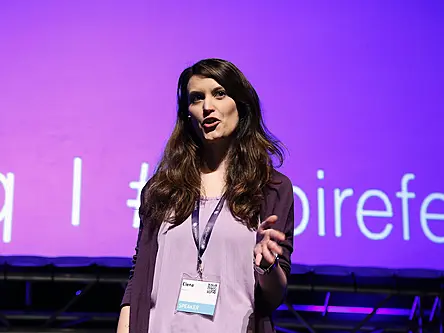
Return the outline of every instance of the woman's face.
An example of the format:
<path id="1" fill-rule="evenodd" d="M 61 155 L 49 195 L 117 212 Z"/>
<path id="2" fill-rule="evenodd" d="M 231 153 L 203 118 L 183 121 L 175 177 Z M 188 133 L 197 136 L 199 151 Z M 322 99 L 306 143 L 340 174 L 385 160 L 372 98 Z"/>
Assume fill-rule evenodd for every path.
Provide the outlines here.
<path id="1" fill-rule="evenodd" d="M 239 116 L 235 101 L 228 96 L 224 88 L 213 79 L 195 75 L 189 80 L 187 88 L 188 92 L 188 100 L 189 110 L 195 130 L 200 137 L 209 143 L 224 138 L 231 136 L 238 124 L 239 120 Z"/>

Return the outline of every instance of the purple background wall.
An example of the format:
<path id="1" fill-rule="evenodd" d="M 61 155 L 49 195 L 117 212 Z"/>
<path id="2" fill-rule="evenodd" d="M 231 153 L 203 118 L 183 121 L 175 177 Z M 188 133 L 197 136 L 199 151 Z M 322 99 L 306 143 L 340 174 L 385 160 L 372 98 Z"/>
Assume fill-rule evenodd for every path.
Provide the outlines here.
<path id="1" fill-rule="evenodd" d="M 295 193 L 295 250 L 292 262 L 299 264 L 444 269 L 444 122 L 444 105 L 442 94 L 444 83 L 444 20 L 444 3 L 440 1 L 227 1 L 223 2 L 191 1 L 1 1 L 0 10 L 0 254 L 4 256 L 25 255 L 45 256 L 128 257 L 132 255 L 137 232 L 138 189 L 152 173 L 175 120 L 175 89 L 178 76 L 185 67 L 204 57 L 224 57 L 239 66 L 255 86 L 262 100 L 267 125 L 286 144 L 290 153 L 282 170 L 293 182 Z"/>

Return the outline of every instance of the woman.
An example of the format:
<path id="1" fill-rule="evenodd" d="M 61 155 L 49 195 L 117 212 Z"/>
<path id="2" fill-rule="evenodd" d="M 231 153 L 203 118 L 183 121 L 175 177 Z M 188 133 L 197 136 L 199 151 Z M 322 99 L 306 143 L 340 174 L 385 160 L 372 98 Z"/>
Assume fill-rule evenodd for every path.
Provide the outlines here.
<path id="1" fill-rule="evenodd" d="M 176 124 L 158 168 L 142 191 L 140 212 L 141 220 L 133 266 L 123 300 L 117 333 L 130 332 L 194 332 L 274 332 L 270 315 L 283 301 L 290 272 L 290 257 L 293 250 L 293 235 L 294 221 L 292 184 L 288 178 L 275 170 L 272 163 L 273 156 L 282 164 L 283 154 L 279 142 L 272 138 L 264 126 L 258 97 L 254 89 L 245 77 L 232 63 L 218 59 L 205 59 L 184 70 L 178 81 L 178 111 Z"/>

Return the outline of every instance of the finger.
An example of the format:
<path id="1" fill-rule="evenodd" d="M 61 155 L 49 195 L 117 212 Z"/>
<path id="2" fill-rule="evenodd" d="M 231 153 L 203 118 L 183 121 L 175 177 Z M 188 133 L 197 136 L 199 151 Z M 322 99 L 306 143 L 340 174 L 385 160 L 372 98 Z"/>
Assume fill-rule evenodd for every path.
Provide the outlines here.
<path id="1" fill-rule="evenodd" d="M 284 241 L 286 238 L 284 233 L 280 231 L 273 229 L 269 230 L 268 229 L 265 233 L 264 231 L 264 238 L 265 240 L 265 235 L 269 237 L 267 238 L 277 241 Z"/>
<path id="2" fill-rule="evenodd" d="M 273 253 L 280 255 L 284 254 L 283 253 L 283 250 L 281 246 L 280 246 L 275 242 L 270 240 L 267 244 L 268 249 Z"/>
<path id="3" fill-rule="evenodd" d="M 256 266 L 259 266 L 261 262 L 263 257 L 262 253 L 257 253 L 255 257 L 255 262 Z"/>
<path id="4" fill-rule="evenodd" d="M 265 244 L 263 244 L 262 249 L 262 255 L 265 260 L 268 264 L 269 265 L 273 264 L 275 260 L 275 256 L 273 255 Z"/>
<path id="5" fill-rule="evenodd" d="M 256 255 L 262 252 L 261 245 L 260 243 L 259 243 L 255 245 L 254 250 L 254 257 L 256 257 Z"/>
<path id="6" fill-rule="evenodd" d="M 262 245 L 260 243 L 256 244 L 256 245 L 254 249 L 254 261 L 256 265 L 260 265 L 259 264 L 262 259 Z"/>
<path id="7" fill-rule="evenodd" d="M 262 233 L 262 232 L 266 230 L 279 219 L 278 218 L 276 215 L 272 215 L 267 218 L 259 225 L 258 232 Z"/>

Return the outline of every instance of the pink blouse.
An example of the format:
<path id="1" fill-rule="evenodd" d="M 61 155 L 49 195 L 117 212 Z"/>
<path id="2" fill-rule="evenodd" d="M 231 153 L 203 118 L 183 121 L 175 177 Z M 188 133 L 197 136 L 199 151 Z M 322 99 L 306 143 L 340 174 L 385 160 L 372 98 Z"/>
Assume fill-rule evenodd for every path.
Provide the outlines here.
<path id="1" fill-rule="evenodd" d="M 246 333 L 250 331 L 249 322 L 254 309 L 254 285 L 253 252 L 256 241 L 256 233 L 234 219 L 225 203 L 223 208 L 216 222 L 206 250 L 203 256 L 203 270 L 204 278 L 210 279 L 218 279 L 220 283 L 220 289 L 215 314 L 212 318 L 197 314 L 192 314 L 176 311 L 181 281 L 184 273 L 191 276 L 196 276 L 197 251 L 192 233 L 191 222 L 191 216 L 179 226 L 172 228 L 171 224 L 163 223 L 158 234 L 158 241 L 159 247 L 156 260 L 153 288 L 151 296 L 151 308 L 149 326 L 149 332 L 158 333 L 188 332 L 197 333 L 217 333 L 233 332 Z M 199 235 L 201 235 L 211 214 L 218 203 L 219 198 L 201 199 L 200 211 Z"/>

